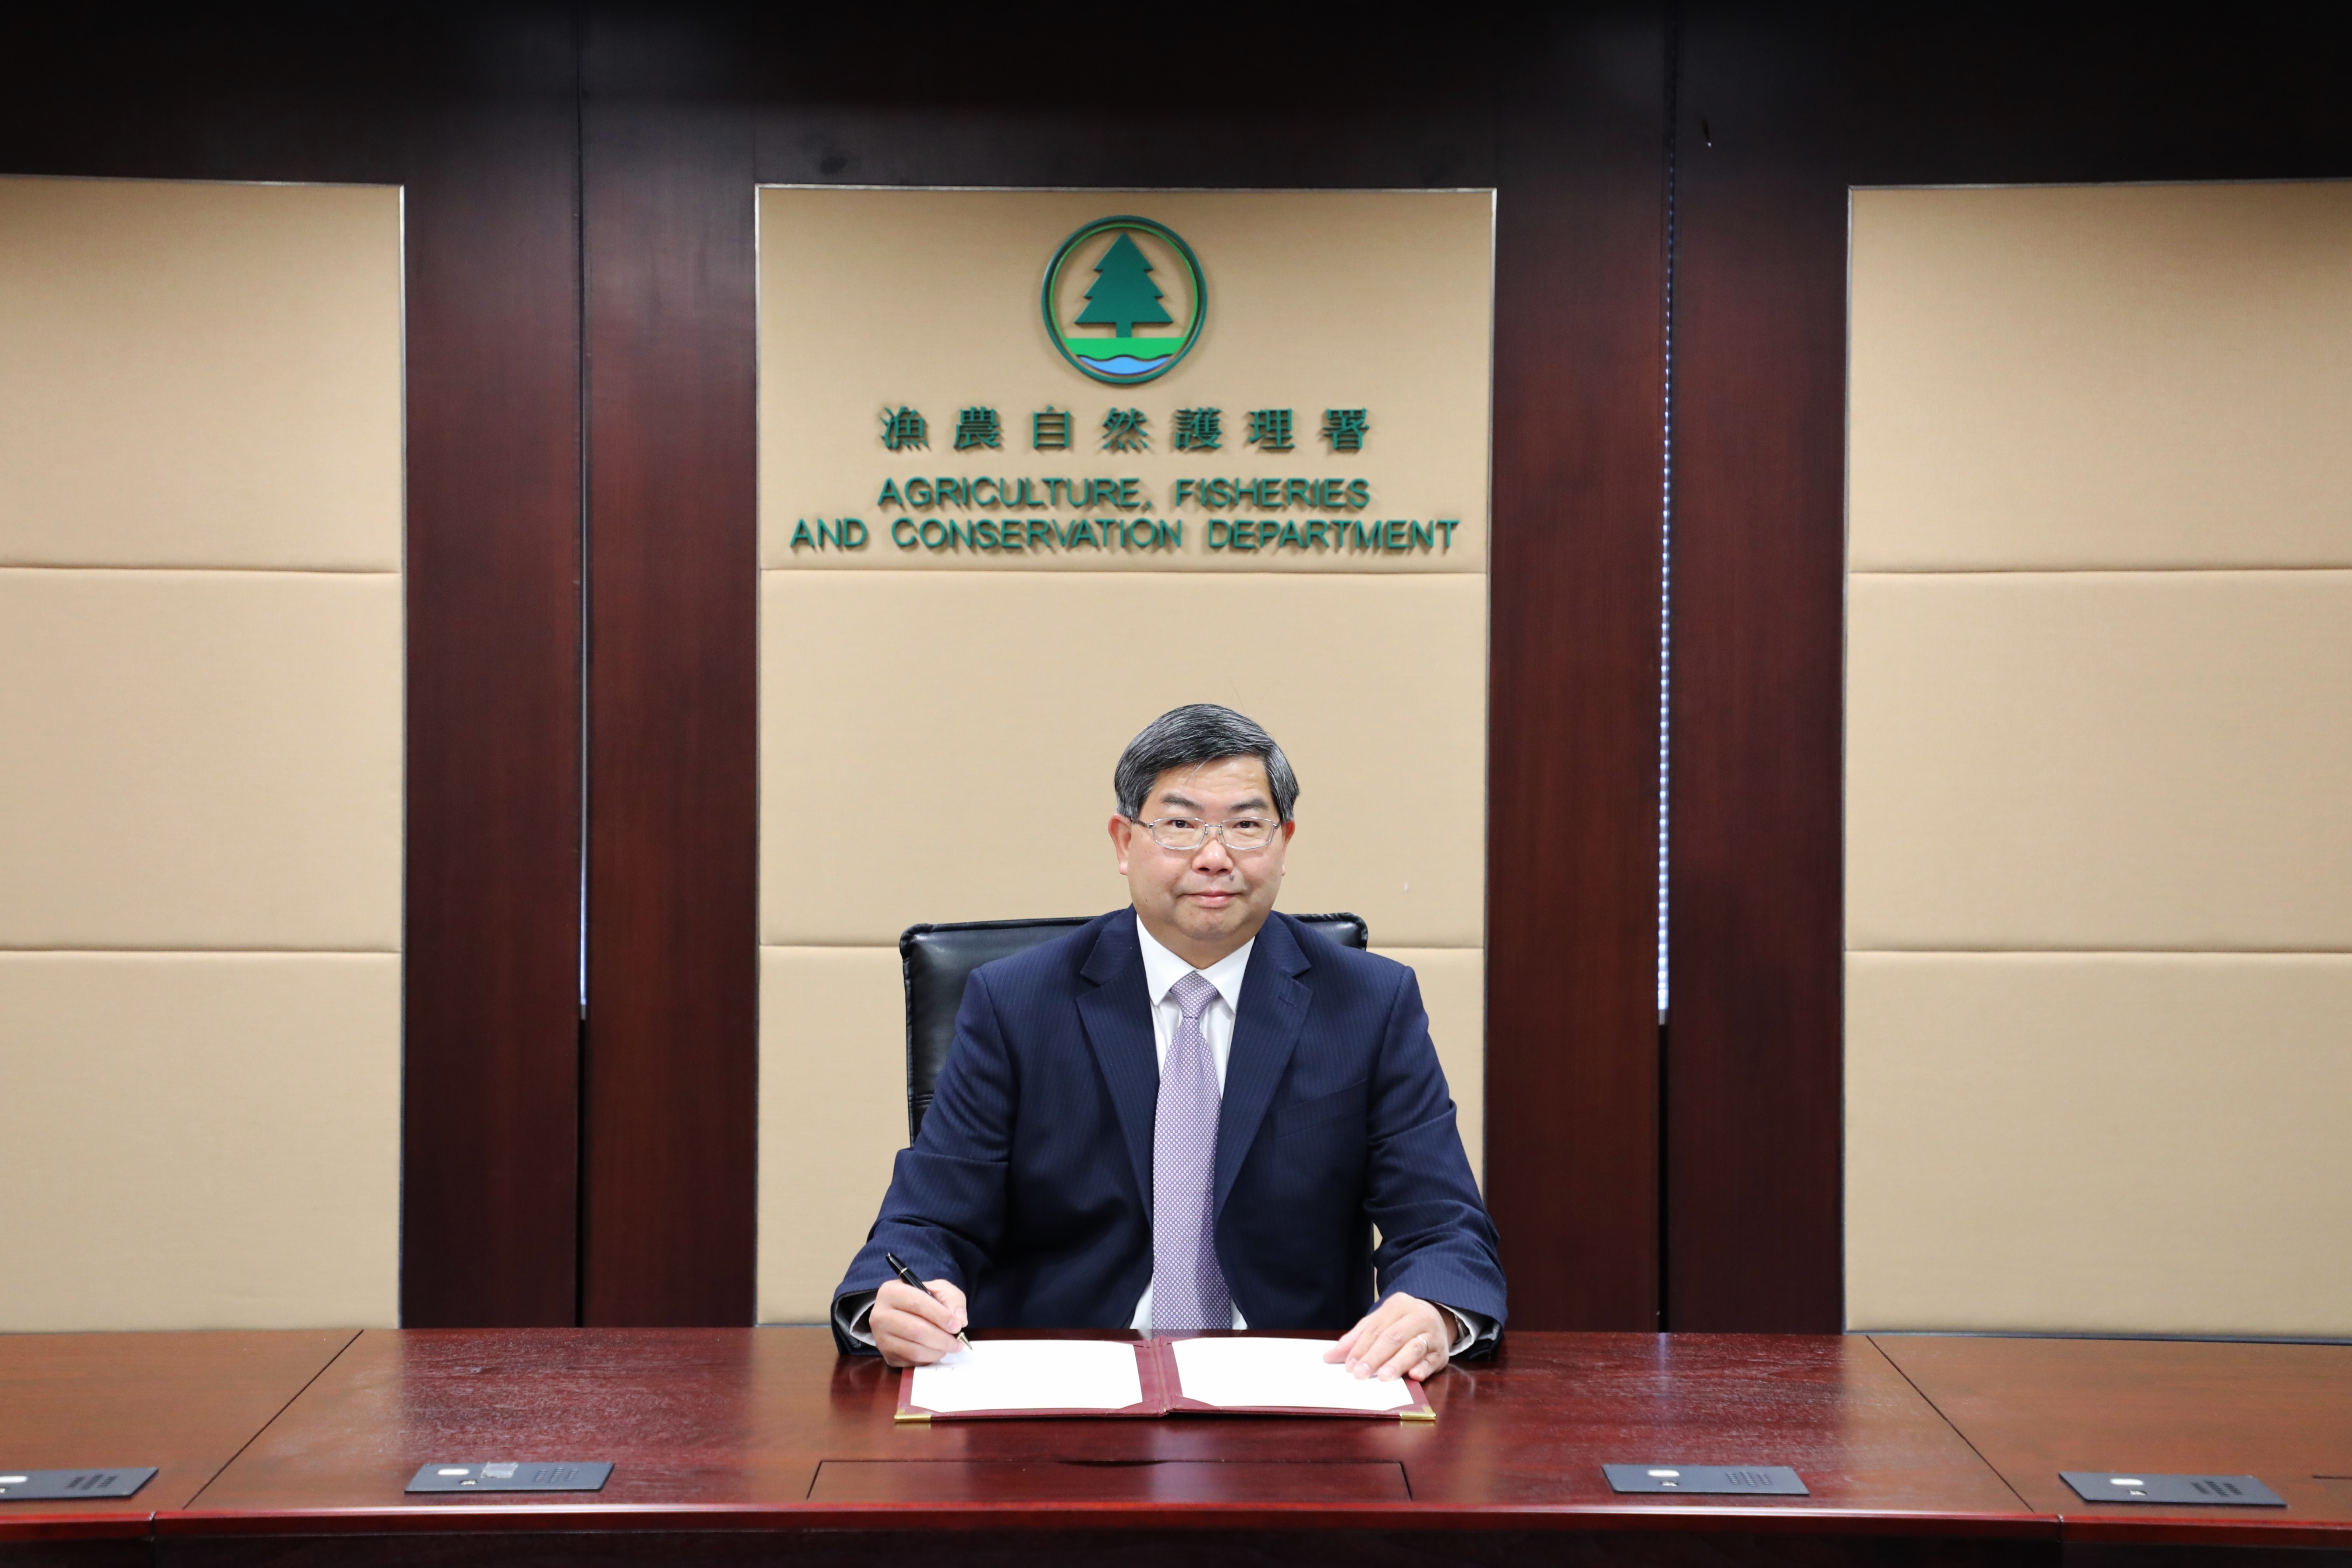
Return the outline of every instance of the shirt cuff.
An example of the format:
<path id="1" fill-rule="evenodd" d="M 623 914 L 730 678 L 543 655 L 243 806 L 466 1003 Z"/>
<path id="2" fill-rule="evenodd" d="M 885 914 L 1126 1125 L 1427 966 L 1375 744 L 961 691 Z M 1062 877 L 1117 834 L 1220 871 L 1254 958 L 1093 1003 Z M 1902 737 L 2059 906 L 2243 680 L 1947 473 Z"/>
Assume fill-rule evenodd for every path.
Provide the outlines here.
<path id="1" fill-rule="evenodd" d="M 845 1294 L 835 1300 L 833 1310 L 834 1326 L 846 1338 L 862 1345 L 874 1346 L 877 1343 L 868 1323 L 878 1292 L 868 1290 Z"/>
<path id="2" fill-rule="evenodd" d="M 1448 1352 L 1448 1360 L 1460 1358 L 1496 1336 L 1496 1327 L 1492 1320 L 1483 1315 L 1439 1303 L 1433 1303 L 1454 1324 L 1456 1331 L 1455 1338 Z"/>

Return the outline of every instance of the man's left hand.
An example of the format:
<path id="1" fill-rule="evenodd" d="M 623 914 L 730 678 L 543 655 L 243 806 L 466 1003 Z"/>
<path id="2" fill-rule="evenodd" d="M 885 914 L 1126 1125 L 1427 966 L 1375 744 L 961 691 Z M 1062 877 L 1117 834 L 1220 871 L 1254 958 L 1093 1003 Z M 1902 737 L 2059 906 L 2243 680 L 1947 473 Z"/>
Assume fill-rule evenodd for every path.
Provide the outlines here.
<path id="1" fill-rule="evenodd" d="M 1338 1341 L 1323 1358 L 1328 1363 L 1344 1362 L 1354 1377 L 1392 1380 L 1402 1374 L 1422 1382 L 1447 1366 L 1454 1331 L 1444 1312 L 1434 1305 L 1401 1292 L 1388 1298 Z"/>

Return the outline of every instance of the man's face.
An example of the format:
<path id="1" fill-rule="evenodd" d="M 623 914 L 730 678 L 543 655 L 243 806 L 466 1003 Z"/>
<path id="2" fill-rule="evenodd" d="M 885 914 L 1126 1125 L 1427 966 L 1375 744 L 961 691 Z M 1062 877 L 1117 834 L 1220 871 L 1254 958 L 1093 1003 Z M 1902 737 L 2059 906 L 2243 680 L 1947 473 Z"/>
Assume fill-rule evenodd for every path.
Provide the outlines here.
<path id="1" fill-rule="evenodd" d="M 1115 815 L 1108 823 L 1120 872 L 1129 883 L 1134 906 L 1154 939 L 1200 968 L 1228 955 L 1255 935 L 1275 903 L 1295 822 L 1281 824 L 1265 847 L 1235 852 L 1215 835 L 1193 850 L 1164 848 L 1141 825 Z M 1259 823 L 1273 826 L 1277 814 L 1263 762 L 1244 755 L 1165 772 L 1153 784 L 1140 814 L 1142 821 L 1181 825 Z"/>

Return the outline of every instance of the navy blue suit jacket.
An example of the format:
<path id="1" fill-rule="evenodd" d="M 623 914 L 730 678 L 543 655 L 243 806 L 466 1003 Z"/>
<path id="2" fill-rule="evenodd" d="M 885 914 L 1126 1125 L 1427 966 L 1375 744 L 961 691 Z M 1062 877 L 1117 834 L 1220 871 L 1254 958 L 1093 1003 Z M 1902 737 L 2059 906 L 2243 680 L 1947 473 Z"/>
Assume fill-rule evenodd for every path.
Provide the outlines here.
<path id="1" fill-rule="evenodd" d="M 1503 1321 L 1507 1303 L 1495 1233 L 1468 1166 L 1413 972 L 1391 960 L 1344 947 L 1276 911 L 1261 929 L 1244 972 L 1223 1096 L 1214 1179 L 1216 1253 L 1235 1302 L 1253 1329 L 1344 1331 L 1387 1295 L 1399 1290 Z M 923 1277 L 958 1283 L 975 1327 L 1126 1328 L 1152 1272 L 1150 1210 L 1159 1063 L 1134 911 L 1121 908 L 1052 942 L 975 970 L 962 996 L 955 1039 L 914 1146 L 899 1153 L 879 1217 L 835 1295 L 872 1291 L 891 1276 L 882 1255 L 893 1251 Z"/>

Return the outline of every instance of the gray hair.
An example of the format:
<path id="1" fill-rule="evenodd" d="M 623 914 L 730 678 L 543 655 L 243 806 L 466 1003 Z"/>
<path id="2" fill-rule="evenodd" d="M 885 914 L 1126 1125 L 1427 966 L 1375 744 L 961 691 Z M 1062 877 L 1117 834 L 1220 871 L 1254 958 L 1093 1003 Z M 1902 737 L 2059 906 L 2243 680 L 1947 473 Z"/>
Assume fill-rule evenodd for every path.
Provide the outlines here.
<path id="1" fill-rule="evenodd" d="M 1262 727 L 1240 712 L 1214 704 L 1192 704 L 1170 710 L 1150 722 L 1129 742 L 1115 767 L 1114 784 L 1118 811 L 1130 819 L 1139 818 L 1154 782 L 1165 772 L 1243 756 L 1258 758 L 1265 767 L 1279 820 L 1288 822 L 1300 788 L 1297 778 L 1283 751 Z"/>

